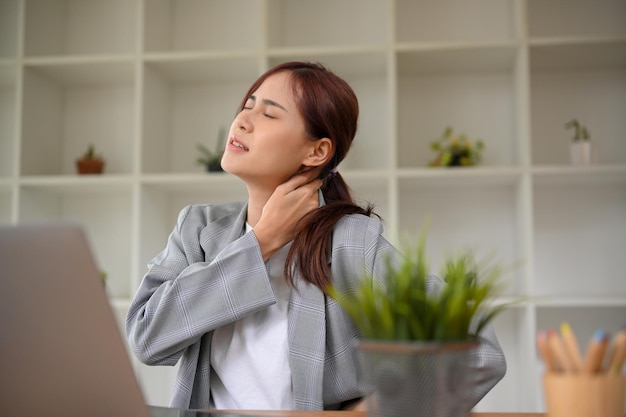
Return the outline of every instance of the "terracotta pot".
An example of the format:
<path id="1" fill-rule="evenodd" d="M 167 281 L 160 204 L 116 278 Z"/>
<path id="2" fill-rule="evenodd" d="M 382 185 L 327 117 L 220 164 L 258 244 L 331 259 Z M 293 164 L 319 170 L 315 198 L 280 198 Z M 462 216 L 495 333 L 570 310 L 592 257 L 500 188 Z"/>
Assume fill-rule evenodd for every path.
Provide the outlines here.
<path id="1" fill-rule="evenodd" d="M 77 170 L 79 174 L 101 174 L 104 170 L 105 162 L 100 159 L 78 159 L 76 162 Z"/>

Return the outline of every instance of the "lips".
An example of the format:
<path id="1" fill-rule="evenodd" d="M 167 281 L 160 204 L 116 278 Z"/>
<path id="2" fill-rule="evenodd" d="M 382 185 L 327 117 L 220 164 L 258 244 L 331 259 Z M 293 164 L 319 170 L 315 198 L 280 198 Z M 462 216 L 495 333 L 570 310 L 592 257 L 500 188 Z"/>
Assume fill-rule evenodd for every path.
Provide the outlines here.
<path id="1" fill-rule="evenodd" d="M 244 145 L 244 144 L 240 142 L 236 139 L 237 138 L 231 137 L 229 141 L 229 143 L 232 147 L 245 151 L 249 151 L 249 148 Z"/>

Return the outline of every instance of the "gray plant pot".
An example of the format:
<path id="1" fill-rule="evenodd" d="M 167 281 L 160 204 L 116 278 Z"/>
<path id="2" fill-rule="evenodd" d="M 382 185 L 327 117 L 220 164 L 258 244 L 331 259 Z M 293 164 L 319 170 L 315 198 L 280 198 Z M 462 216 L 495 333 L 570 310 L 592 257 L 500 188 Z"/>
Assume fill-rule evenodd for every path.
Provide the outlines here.
<path id="1" fill-rule="evenodd" d="M 381 341 L 364 340 L 358 343 L 357 348 L 360 366 L 366 386 L 373 394 L 368 397 L 368 416 L 373 417 L 455 417 L 468 416 L 471 408 L 471 398 L 472 380 L 469 365 L 470 352 L 478 346 L 477 342 L 429 343 Z"/>

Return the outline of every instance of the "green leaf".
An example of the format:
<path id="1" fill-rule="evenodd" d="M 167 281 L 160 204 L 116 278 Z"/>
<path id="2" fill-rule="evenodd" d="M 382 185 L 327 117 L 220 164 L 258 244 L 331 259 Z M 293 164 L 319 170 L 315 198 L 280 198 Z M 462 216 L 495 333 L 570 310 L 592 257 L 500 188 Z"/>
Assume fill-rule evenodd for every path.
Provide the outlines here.
<path id="1" fill-rule="evenodd" d="M 508 307 L 507 303 L 495 306 L 493 302 L 503 289 L 500 279 L 503 269 L 491 259 L 477 262 L 470 252 L 446 257 L 440 276 L 446 284 L 436 291 L 428 291 L 427 262 L 425 254 L 426 238 L 426 221 L 416 247 L 407 251 L 407 256 L 395 267 L 388 259 L 385 264 L 387 273 L 384 282 L 378 282 L 372 275 L 364 275 L 352 290 L 341 293 L 331 286 L 327 294 L 336 299 L 365 337 L 373 339 L 394 340 L 450 341 L 471 339 Z M 470 328 L 475 321 L 476 329 Z"/>

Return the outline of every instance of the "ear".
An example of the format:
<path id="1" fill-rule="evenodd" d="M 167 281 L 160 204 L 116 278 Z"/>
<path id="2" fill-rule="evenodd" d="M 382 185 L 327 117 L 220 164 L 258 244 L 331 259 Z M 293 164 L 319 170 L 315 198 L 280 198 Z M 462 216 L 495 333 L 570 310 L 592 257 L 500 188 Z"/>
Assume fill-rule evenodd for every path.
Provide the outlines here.
<path id="1" fill-rule="evenodd" d="M 317 167 L 322 166 L 332 158 L 334 151 L 333 142 L 328 138 L 322 138 L 310 143 L 311 145 L 310 150 L 306 157 L 302 163 L 303 165 L 311 167 Z"/>

